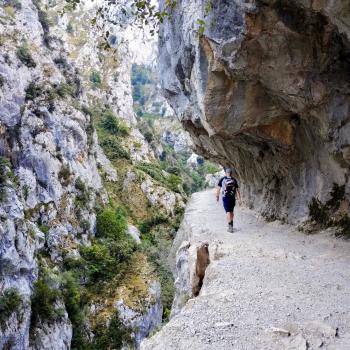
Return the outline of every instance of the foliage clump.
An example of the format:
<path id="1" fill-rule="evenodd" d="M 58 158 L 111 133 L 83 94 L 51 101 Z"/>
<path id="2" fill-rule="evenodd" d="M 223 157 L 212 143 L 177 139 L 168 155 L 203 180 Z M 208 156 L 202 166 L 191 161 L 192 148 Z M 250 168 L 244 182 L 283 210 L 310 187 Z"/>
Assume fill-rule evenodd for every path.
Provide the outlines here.
<path id="1" fill-rule="evenodd" d="M 124 136 L 128 135 L 130 132 L 130 130 L 128 126 L 117 118 L 112 111 L 108 110 L 107 110 L 103 112 L 101 124 L 104 129 L 108 132 L 112 134 Z"/>
<path id="2" fill-rule="evenodd" d="M 121 349 L 128 345 L 134 348 L 135 344 L 131 336 L 132 330 L 125 326 L 120 320 L 118 312 L 116 310 L 108 322 L 106 326 L 106 320 L 99 320 L 96 325 L 94 330 L 95 332 L 95 337 L 93 341 L 93 349 Z"/>
<path id="3" fill-rule="evenodd" d="M 67 165 L 63 165 L 58 174 L 58 177 L 63 185 L 68 185 L 69 181 L 70 181 L 71 175 L 70 167 Z"/>
<path id="4" fill-rule="evenodd" d="M 116 209 L 111 207 L 106 207 L 102 212 L 98 213 L 96 220 L 96 237 L 101 238 L 108 238 L 119 239 L 126 233 L 127 227 L 127 221 L 126 216 L 124 212 L 120 207 Z"/>
<path id="5" fill-rule="evenodd" d="M 7 197 L 6 190 L 6 184 L 9 177 L 12 177 L 11 166 L 10 160 L 6 157 L 0 156 L 0 201 L 4 201 Z"/>
<path id="6" fill-rule="evenodd" d="M 92 71 L 89 76 L 90 81 L 93 88 L 100 88 L 102 83 L 102 79 L 100 73 L 97 71 Z"/>
<path id="7" fill-rule="evenodd" d="M 1 293 L 0 296 L 0 327 L 4 327 L 6 322 L 14 312 L 18 313 L 19 312 L 23 302 L 21 297 L 17 291 L 18 290 L 12 289 L 8 289 Z"/>
<path id="8" fill-rule="evenodd" d="M 45 276 L 39 278 L 34 285 L 34 289 L 31 300 L 31 307 L 32 311 L 31 318 L 31 325 L 34 327 L 40 320 L 45 321 L 52 322 L 63 316 L 62 315 L 62 310 L 57 309 L 56 306 L 57 301 L 59 300 L 60 294 L 59 290 L 53 285 L 49 285 L 49 279 Z"/>
<path id="9" fill-rule="evenodd" d="M 26 101 L 33 100 L 38 97 L 42 94 L 42 90 L 39 86 L 32 82 L 28 85 L 28 86 L 25 91 L 25 99 Z"/>
<path id="10" fill-rule="evenodd" d="M 29 68 L 35 68 L 36 66 L 36 64 L 30 53 L 28 46 L 25 42 L 24 44 L 23 44 L 17 48 L 16 53 L 17 56 L 20 61 Z"/>
<path id="11" fill-rule="evenodd" d="M 110 160 L 126 159 L 129 160 L 130 158 L 130 153 L 125 149 L 117 138 L 111 135 L 106 137 L 101 140 L 100 144 L 107 156 Z"/>
<path id="12" fill-rule="evenodd" d="M 63 98 L 67 96 L 71 96 L 72 97 L 76 96 L 76 86 L 71 84 L 65 83 L 60 83 L 56 88 L 56 92 L 59 96 Z"/>
<path id="13" fill-rule="evenodd" d="M 89 190 L 83 181 L 82 181 L 80 177 L 78 177 L 75 182 L 75 187 L 78 191 L 78 193 L 76 195 L 75 201 L 78 207 L 83 208 L 87 206 L 89 201 L 90 201 L 90 195 Z"/>
<path id="14" fill-rule="evenodd" d="M 120 208 L 107 207 L 98 214 L 96 220 L 96 239 L 91 246 L 86 246 L 81 249 L 81 253 L 87 264 L 88 274 L 91 281 L 103 280 L 107 280 L 115 276 L 116 268 L 117 266 L 120 273 L 125 268 L 128 260 L 136 250 L 136 245 L 132 238 L 127 233 L 127 221 L 125 212 Z"/>

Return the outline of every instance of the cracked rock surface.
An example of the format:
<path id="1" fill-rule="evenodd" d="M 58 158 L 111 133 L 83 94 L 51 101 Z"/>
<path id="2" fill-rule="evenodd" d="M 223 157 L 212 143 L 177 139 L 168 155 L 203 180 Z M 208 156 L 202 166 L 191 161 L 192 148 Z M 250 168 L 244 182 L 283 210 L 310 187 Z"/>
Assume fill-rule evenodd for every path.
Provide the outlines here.
<path id="1" fill-rule="evenodd" d="M 294 222 L 305 219 L 311 198 L 317 196 L 322 201 L 327 200 L 333 183 L 346 186 L 347 200 L 349 196 L 350 135 L 349 131 L 350 13 L 349 2 L 345 0 L 310 1 L 306 0 L 223 0 L 213 1 L 211 10 L 206 13 L 206 0 L 195 1 L 185 0 L 178 2 L 169 20 L 161 26 L 159 44 L 161 77 L 164 94 L 194 142 L 195 152 L 218 162 L 223 165 L 235 167 L 248 203 L 269 218 L 281 218 Z M 205 20 L 205 28 L 198 27 L 198 20 Z M 160 0 L 163 8 L 166 1 Z M 197 35 L 203 29 L 203 35 Z"/>
<path id="2" fill-rule="evenodd" d="M 232 235 L 226 231 L 225 216 L 220 204 L 216 203 L 213 190 L 195 194 L 187 208 L 183 225 L 175 242 L 175 246 L 180 244 L 177 257 L 177 298 L 181 294 L 185 304 L 159 332 L 142 343 L 141 349 L 146 350 L 197 349 L 234 350 L 259 349 L 273 350 L 290 349 L 323 349 L 344 350 L 350 348 L 350 273 L 348 268 L 350 261 L 349 253 L 350 243 L 332 237 L 331 231 L 325 231 L 317 235 L 303 235 L 293 226 L 264 222 L 248 209 L 240 208 L 236 211 L 235 231 Z M 210 263 L 206 269 L 203 284 L 197 297 L 192 297 L 190 289 L 186 299 L 186 281 L 190 280 L 196 264 L 191 264 L 196 250 L 190 248 L 199 246 L 204 243 L 208 243 Z"/>

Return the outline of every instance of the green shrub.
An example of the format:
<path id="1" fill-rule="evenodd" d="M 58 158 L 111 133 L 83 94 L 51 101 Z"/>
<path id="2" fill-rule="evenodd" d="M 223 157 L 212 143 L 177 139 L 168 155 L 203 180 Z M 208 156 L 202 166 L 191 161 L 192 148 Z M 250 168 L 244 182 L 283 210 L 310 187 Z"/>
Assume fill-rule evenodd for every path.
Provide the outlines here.
<path id="1" fill-rule="evenodd" d="M 65 305 L 69 318 L 72 323 L 73 327 L 73 332 L 71 344 L 71 348 L 78 350 L 88 349 L 87 338 L 86 332 L 84 328 L 85 324 L 85 316 L 82 309 L 81 291 L 81 287 L 79 283 L 79 277 L 75 274 L 69 271 L 63 274 L 62 289 L 62 293 Z"/>
<path id="2" fill-rule="evenodd" d="M 38 97 L 42 94 L 42 89 L 41 87 L 36 85 L 36 84 L 32 82 L 32 83 L 29 84 L 25 91 L 26 95 L 25 96 L 25 101 L 33 100 Z"/>
<path id="3" fill-rule="evenodd" d="M 130 159 L 130 155 L 129 153 L 120 143 L 113 135 L 102 140 L 100 144 L 109 159 L 113 160 L 122 159 L 122 158 L 126 159 Z"/>
<path id="4" fill-rule="evenodd" d="M 108 110 L 106 110 L 102 115 L 102 119 L 101 124 L 104 129 L 109 132 L 113 134 L 126 135 L 128 135 L 130 131 L 129 127 L 123 122 L 117 119 L 117 118 L 112 111 Z"/>
<path id="5" fill-rule="evenodd" d="M 42 231 L 46 236 L 48 233 L 50 228 L 46 225 L 40 224 L 42 225 L 38 225 L 38 226 L 41 232 Z"/>
<path id="6" fill-rule="evenodd" d="M 191 187 L 191 193 L 197 192 L 203 189 L 204 188 L 205 180 L 203 176 L 199 174 L 194 171 L 191 171 L 190 175 L 191 175 L 192 182 Z"/>
<path id="7" fill-rule="evenodd" d="M 110 207 L 103 209 L 103 211 L 97 214 L 96 223 L 96 237 L 105 238 L 110 238 L 118 240 L 126 233 L 127 227 L 127 220 L 124 212 L 119 208 L 115 209 Z"/>
<path id="8" fill-rule="evenodd" d="M 166 187 L 172 191 L 179 192 L 181 192 L 181 188 L 178 186 L 182 185 L 182 181 L 180 177 L 171 173 L 169 176 L 164 176 L 162 169 L 159 165 L 155 163 L 150 163 L 142 162 L 137 165 L 137 169 L 141 170 Z"/>
<path id="9" fill-rule="evenodd" d="M 83 208 L 87 206 L 90 200 L 90 195 L 89 191 L 86 187 L 84 182 L 82 181 L 80 177 L 78 177 L 75 182 L 75 188 L 80 192 L 76 194 L 75 203 L 77 207 Z"/>
<path id="10" fill-rule="evenodd" d="M 23 196 L 26 202 L 27 198 L 28 200 L 29 192 L 29 186 L 26 184 L 24 184 L 22 188 Z"/>
<path id="11" fill-rule="evenodd" d="M 125 237 L 121 240 L 117 241 L 110 241 L 109 244 L 110 253 L 113 258 L 118 265 L 122 264 L 128 261 L 136 250 L 137 248 L 136 244 L 133 239 L 129 236 L 123 236 Z"/>
<path id="12" fill-rule="evenodd" d="M 142 145 L 142 143 L 138 142 L 134 142 L 133 147 L 134 145 L 134 149 L 139 150 L 141 149 Z"/>
<path id="13" fill-rule="evenodd" d="M 148 131 L 145 131 L 147 132 L 143 132 L 145 133 L 143 134 L 147 142 L 150 143 L 154 140 L 154 136 L 152 132 Z"/>
<path id="14" fill-rule="evenodd" d="M 90 246 L 82 247 L 80 251 L 82 256 L 85 260 L 87 265 L 88 272 L 88 276 L 91 282 L 93 282 L 100 279 L 105 280 L 110 278 L 113 273 L 114 269 L 117 267 L 113 258 L 110 254 L 109 248 L 105 245 L 100 243 L 95 243 Z"/>
<path id="15" fill-rule="evenodd" d="M 119 130 L 118 125 L 118 121 L 115 115 L 110 111 L 106 111 L 103 113 L 101 125 L 105 130 L 114 134 L 116 134 L 118 131 Z"/>
<path id="16" fill-rule="evenodd" d="M 168 173 L 173 174 L 179 176 L 181 175 L 181 169 L 179 167 L 175 166 L 169 166 L 171 167 L 167 167 L 166 170 Z"/>
<path id="17" fill-rule="evenodd" d="M 7 289 L 1 294 L 0 295 L 0 326 L 4 326 L 6 322 L 9 318 L 14 312 L 19 312 L 23 302 L 21 297 L 15 289 Z"/>
<path id="18" fill-rule="evenodd" d="M 116 310 L 109 322 L 107 328 L 104 319 L 97 322 L 93 330 L 94 334 L 93 345 L 93 349 L 115 349 L 130 348 L 134 349 L 135 345 L 131 336 L 132 330 L 128 328 L 120 321 L 119 316 Z"/>
<path id="19" fill-rule="evenodd" d="M 17 48 L 16 53 L 17 56 L 20 61 L 29 68 L 35 68 L 36 66 L 36 64 L 31 55 L 29 51 L 29 49 L 26 43 L 24 43 L 24 44 Z"/>
<path id="20" fill-rule="evenodd" d="M 75 188 L 80 191 L 83 192 L 87 191 L 86 190 L 86 187 L 84 182 L 82 181 L 80 177 L 78 177 L 75 182 Z"/>
<path id="21" fill-rule="evenodd" d="M 214 164 L 210 162 L 206 161 L 205 160 L 204 166 L 205 170 L 205 174 L 214 174 L 220 171 L 221 169 L 221 168 Z"/>
<path id="22" fill-rule="evenodd" d="M 70 169 L 68 165 L 63 165 L 61 169 L 58 174 L 58 177 L 61 181 L 63 185 L 68 185 L 69 181 L 70 181 L 71 175 Z"/>
<path id="23" fill-rule="evenodd" d="M 77 276 L 70 272 L 66 272 L 63 274 L 62 293 L 67 312 L 71 322 L 75 325 L 81 321 L 83 317 L 81 312 L 80 297 L 80 287 Z"/>
<path id="24" fill-rule="evenodd" d="M 63 98 L 63 97 L 70 96 L 74 97 L 76 93 L 76 86 L 65 83 L 60 83 L 55 89 L 58 95 Z"/>
<path id="25" fill-rule="evenodd" d="M 65 257 L 64 262 L 64 267 L 66 270 L 73 271 L 80 274 L 81 273 L 83 272 L 85 265 L 85 261 L 83 258 L 73 257 Z"/>
<path id="26" fill-rule="evenodd" d="M 93 88 L 99 88 L 101 86 L 102 82 L 102 80 L 99 72 L 95 71 L 92 71 L 90 74 L 89 78 L 91 83 L 92 83 Z"/>
<path id="27" fill-rule="evenodd" d="M 7 197 L 6 188 L 5 186 L 10 174 L 11 163 L 10 162 L 6 157 L 0 156 L 0 201 L 4 201 Z"/>
<path id="28" fill-rule="evenodd" d="M 157 164 L 153 163 L 150 163 L 142 162 L 136 165 L 139 170 L 141 170 L 150 176 L 154 179 L 160 182 L 160 183 L 164 183 L 165 182 L 165 178 L 163 174 L 162 170 Z"/>
<path id="29" fill-rule="evenodd" d="M 170 270 L 167 266 L 167 262 L 166 260 L 168 255 L 161 252 L 164 250 L 164 246 L 161 242 L 161 236 L 163 236 L 163 240 L 167 235 L 167 231 L 161 230 L 155 237 L 153 243 L 148 240 L 143 240 L 141 244 L 141 248 L 143 252 L 147 257 L 149 261 L 153 267 L 157 275 L 159 281 L 161 285 L 161 297 L 163 308 L 163 321 L 168 321 L 173 300 L 174 299 L 175 289 L 173 276 Z"/>
<path id="30" fill-rule="evenodd" d="M 32 313 L 31 318 L 31 323 L 34 327 L 40 319 L 41 320 L 51 322 L 56 320 L 62 316 L 60 310 L 56 309 L 55 304 L 59 299 L 60 294 L 58 290 L 48 285 L 46 280 L 43 278 L 39 278 L 34 285 L 34 291 L 32 295 L 31 302 Z"/>
<path id="31" fill-rule="evenodd" d="M 157 215 L 149 219 L 147 219 L 139 225 L 139 229 L 142 234 L 148 234 L 152 229 L 153 228 L 158 225 L 165 224 L 169 222 L 169 219 L 166 217 L 161 215 Z"/>
<path id="32" fill-rule="evenodd" d="M 81 229 L 85 232 L 89 231 L 90 229 L 90 222 L 87 220 L 83 220 L 81 221 L 80 221 L 79 225 Z"/>
<path id="33" fill-rule="evenodd" d="M 167 181 L 169 184 L 169 186 L 168 186 L 171 190 L 175 192 L 179 192 L 180 190 L 180 186 L 182 185 L 182 181 L 180 177 L 176 175 L 171 174 L 167 179 Z"/>

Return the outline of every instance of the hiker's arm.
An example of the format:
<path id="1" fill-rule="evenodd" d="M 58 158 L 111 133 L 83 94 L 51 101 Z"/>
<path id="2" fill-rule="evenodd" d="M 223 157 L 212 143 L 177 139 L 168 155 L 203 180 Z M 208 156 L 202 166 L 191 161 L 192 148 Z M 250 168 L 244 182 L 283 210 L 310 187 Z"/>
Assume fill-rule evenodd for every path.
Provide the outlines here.
<path id="1" fill-rule="evenodd" d="M 216 200 L 219 201 L 221 189 L 223 181 L 224 178 L 221 178 L 218 183 L 216 189 Z"/>
<path id="2" fill-rule="evenodd" d="M 241 196 L 239 188 L 237 188 L 237 197 L 239 202 L 241 202 Z"/>
<path id="3" fill-rule="evenodd" d="M 219 201 L 221 187 L 217 186 L 216 191 L 216 200 Z"/>

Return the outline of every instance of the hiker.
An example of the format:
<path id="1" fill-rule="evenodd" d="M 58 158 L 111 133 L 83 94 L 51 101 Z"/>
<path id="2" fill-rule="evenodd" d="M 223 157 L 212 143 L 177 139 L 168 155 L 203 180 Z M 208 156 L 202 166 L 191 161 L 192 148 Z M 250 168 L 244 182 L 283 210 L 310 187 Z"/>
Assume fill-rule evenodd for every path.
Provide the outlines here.
<path id="1" fill-rule="evenodd" d="M 226 212 L 228 224 L 228 232 L 234 232 L 233 227 L 234 212 L 234 208 L 236 203 L 236 195 L 237 193 L 238 203 L 240 203 L 241 198 L 239 190 L 239 186 L 237 181 L 232 175 L 233 171 L 230 167 L 225 170 L 225 176 L 222 178 L 220 180 L 217 187 L 216 196 L 217 201 L 219 201 L 220 193 L 221 191 L 223 201 L 223 205 Z"/>

